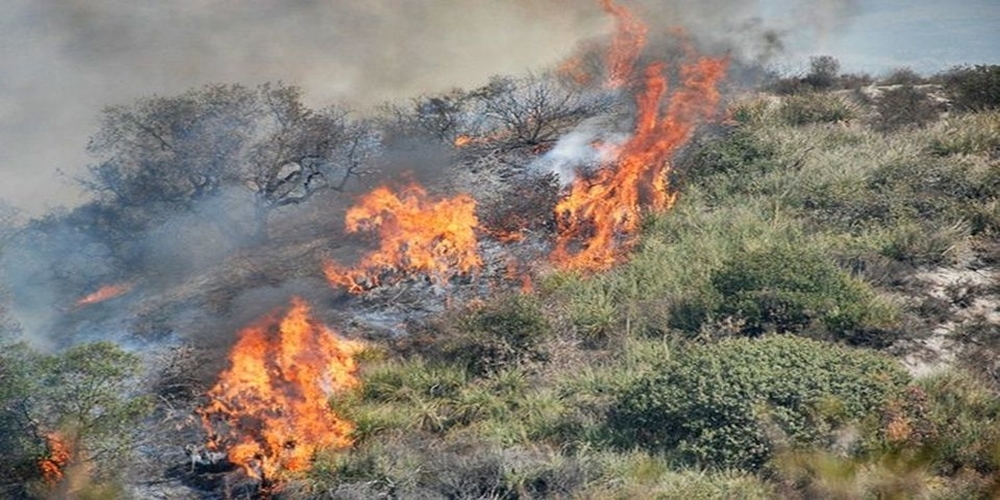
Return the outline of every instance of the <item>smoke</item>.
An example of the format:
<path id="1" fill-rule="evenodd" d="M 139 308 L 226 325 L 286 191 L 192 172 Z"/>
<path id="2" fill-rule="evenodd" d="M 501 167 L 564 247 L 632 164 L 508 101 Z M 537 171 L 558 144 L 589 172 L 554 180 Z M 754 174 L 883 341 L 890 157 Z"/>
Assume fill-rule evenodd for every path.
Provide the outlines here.
<path id="1" fill-rule="evenodd" d="M 584 120 L 571 131 L 562 136 L 550 150 L 529 164 L 529 171 L 543 173 L 555 173 L 561 185 L 566 186 L 576 179 L 579 170 L 591 171 L 601 166 L 602 162 L 606 161 L 606 155 L 601 152 L 605 149 L 619 145 L 627 139 L 628 133 L 614 132 L 618 127 L 611 123 L 608 117 L 600 116 Z"/>
<path id="2" fill-rule="evenodd" d="M 613 25 L 597 1 L 381 0 L 366 1 L 294 0 L 246 3 L 218 0 L 63 2 L 12 1 L 0 23 L 0 72 L 0 161 L 6 172 L 0 195 L 37 216 L 52 205 L 80 203 L 83 195 L 71 180 L 89 160 L 85 155 L 87 137 L 96 132 L 101 105 L 126 104 L 149 94 L 174 94 L 209 82 L 239 82 L 247 85 L 280 80 L 303 87 L 307 104 L 316 107 L 340 101 L 362 108 L 387 100 L 483 84 L 494 74 L 515 74 L 555 64 L 584 45 L 607 34 Z M 60 342 L 75 333 L 60 332 L 56 341 L 49 337 L 78 293 L 109 283 L 121 269 L 99 234 L 55 217 L 33 225 L 6 246 L 1 263 L 4 287 L 12 292 L 12 312 L 26 332 L 38 336 L 39 343 Z M 653 41 L 680 25 L 702 44 L 746 61 L 763 61 L 781 52 L 789 35 L 821 37 L 839 27 L 857 7 L 852 0 L 780 0 L 779 16 L 757 3 L 736 1 L 621 0 L 649 24 Z M 238 236 L 221 230 L 240 225 L 233 215 L 248 213 L 248 199 L 229 192 L 136 237 L 134 247 L 159 287 L 209 267 L 245 244 Z M 601 161 L 594 143 L 621 143 L 615 124 L 587 121 L 565 137 L 531 167 L 537 171 L 556 171 L 566 183 L 576 168 L 589 168 Z M 447 152 L 425 144 L 387 144 L 381 167 L 384 173 L 414 171 L 426 185 L 438 169 L 420 167 L 446 164 Z M 369 178 L 369 188 L 382 181 Z"/>
<path id="3" fill-rule="evenodd" d="M 596 1 L 382 0 L 355 2 L 328 0 L 295 0 L 252 2 L 181 0 L 170 2 L 136 2 L 123 0 L 50 2 L 11 0 L 0 23 L 0 73 L 0 162 L 8 173 L 0 190 L 0 196 L 36 214 L 62 204 L 73 206 L 84 198 L 71 179 L 88 160 L 84 152 L 88 135 L 94 133 L 100 106 L 127 103 L 141 96 L 175 93 L 211 82 L 240 82 L 248 85 L 280 80 L 304 87 L 309 105 L 318 106 L 341 101 L 361 108 L 387 100 L 453 88 L 478 86 L 495 74 L 516 74 L 556 63 L 581 41 L 607 33 L 611 25 Z M 656 32 L 670 26 L 685 26 L 700 38 L 750 59 L 772 56 L 781 46 L 780 37 L 799 30 L 818 37 L 831 32 L 854 6 L 851 0 L 782 0 L 793 8 L 780 11 L 802 13 L 770 22 L 763 3 L 722 0 L 691 2 L 676 0 L 622 2 L 635 7 Z"/>

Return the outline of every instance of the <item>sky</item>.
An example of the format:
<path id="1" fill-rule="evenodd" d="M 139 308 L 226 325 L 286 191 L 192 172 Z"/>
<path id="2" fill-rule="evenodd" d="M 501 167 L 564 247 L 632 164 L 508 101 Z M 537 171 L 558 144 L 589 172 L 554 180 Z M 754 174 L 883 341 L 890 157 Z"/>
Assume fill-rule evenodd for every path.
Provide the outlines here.
<path id="1" fill-rule="evenodd" d="M 87 137 L 96 134 L 101 108 L 152 95 L 169 95 L 209 83 L 241 83 L 249 85 L 278 80 L 301 86 L 311 107 L 343 102 L 361 109 L 379 102 L 484 83 L 491 75 L 519 73 L 555 64 L 582 41 L 607 33 L 611 25 L 593 0 L 266 0 L 247 2 L 234 0 L 4 0 L 0 9 L 0 199 L 34 216 L 60 206 L 71 207 L 86 199 L 72 179 L 84 174 L 86 166 L 94 161 L 86 152 Z M 747 57 L 771 56 L 768 65 L 788 73 L 804 69 L 810 56 L 826 54 L 838 57 L 845 72 L 863 71 L 876 74 L 906 66 L 928 74 L 959 64 L 1000 63 L 1000 0 L 706 0 L 619 0 L 644 13 L 654 30 L 680 24 L 704 38 L 733 46 Z M 780 34 L 781 52 L 761 43 L 764 33 Z"/>

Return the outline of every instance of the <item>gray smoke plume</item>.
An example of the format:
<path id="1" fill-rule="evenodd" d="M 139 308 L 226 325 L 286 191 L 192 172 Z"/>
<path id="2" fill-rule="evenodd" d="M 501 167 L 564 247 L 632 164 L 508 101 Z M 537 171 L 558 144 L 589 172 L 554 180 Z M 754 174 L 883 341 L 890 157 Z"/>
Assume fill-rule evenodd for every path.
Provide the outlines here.
<path id="1" fill-rule="evenodd" d="M 0 23 L 0 161 L 6 175 L 0 187 L 0 196 L 37 215 L 50 206 L 78 204 L 82 194 L 70 180 L 88 160 L 84 153 L 87 137 L 95 131 L 99 109 L 106 104 L 126 104 L 141 96 L 175 93 L 210 82 L 240 82 L 248 85 L 279 80 L 304 87 L 309 105 L 318 106 L 339 102 L 364 107 L 388 99 L 482 84 L 493 74 L 516 74 L 556 63 L 580 42 L 608 32 L 612 24 L 595 0 L 508 0 L 378 0 L 359 2 L 336 0 L 273 0 L 258 2 L 183 0 L 168 2 L 136 2 L 124 0 L 47 2 L 32 0 L 11 0 L 4 5 Z M 725 0 L 690 2 L 679 0 L 622 0 L 651 24 L 651 34 L 673 26 L 684 26 L 697 37 L 751 60 L 769 56 L 781 48 L 781 37 L 796 33 L 817 37 L 829 33 L 853 10 L 853 0 L 784 0 L 780 12 L 794 15 L 771 22 L 762 3 Z"/>

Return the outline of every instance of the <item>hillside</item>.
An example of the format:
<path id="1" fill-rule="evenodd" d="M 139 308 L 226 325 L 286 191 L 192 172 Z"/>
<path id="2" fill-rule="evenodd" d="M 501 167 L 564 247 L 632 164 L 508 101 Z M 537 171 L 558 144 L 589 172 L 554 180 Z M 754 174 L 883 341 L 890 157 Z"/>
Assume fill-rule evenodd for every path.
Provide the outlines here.
<path id="1" fill-rule="evenodd" d="M 0 382 L 0 495 L 12 498 L 862 498 L 994 498 L 1000 491 L 1000 374 L 997 362 L 1000 315 L 1000 66 L 965 67 L 928 78 L 902 71 L 878 80 L 838 74 L 828 58 L 815 61 L 812 72 L 749 88 L 723 76 L 743 69 L 738 61 L 698 54 L 684 35 L 672 35 L 661 61 L 646 54 L 632 13 L 606 2 L 620 32 L 607 46 L 587 47 L 557 70 L 525 76 L 499 76 L 481 88 L 417 97 L 362 117 L 340 108 L 308 110 L 292 85 L 215 85 L 108 109 L 90 147 L 99 160 L 84 183 L 96 196 L 87 206 L 29 221 L 3 220 Z"/>

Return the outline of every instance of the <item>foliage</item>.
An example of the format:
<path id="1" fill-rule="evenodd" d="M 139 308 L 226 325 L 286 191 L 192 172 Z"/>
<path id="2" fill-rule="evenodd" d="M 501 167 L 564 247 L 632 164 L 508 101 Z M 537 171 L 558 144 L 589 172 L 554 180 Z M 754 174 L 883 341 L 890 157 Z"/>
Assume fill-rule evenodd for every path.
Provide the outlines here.
<path id="1" fill-rule="evenodd" d="M 4 341 L 3 350 L 0 354 L 0 449 L 5 450 L 0 456 L 0 493 L 14 496 L 13 491 L 25 482 L 40 479 L 41 472 L 37 464 L 47 451 L 44 437 L 33 418 L 32 394 L 35 389 L 31 374 L 28 367 L 37 361 L 33 353 L 21 344 L 8 344 Z"/>
<path id="2" fill-rule="evenodd" d="M 719 300 L 710 310 L 710 315 L 720 318 L 731 318 L 743 334 L 754 336 L 769 332 L 806 332 L 824 330 L 836 336 L 850 338 L 854 331 L 876 324 L 879 318 L 874 315 L 884 312 L 875 307 L 875 294 L 863 283 L 851 277 L 832 262 L 819 254 L 806 248 L 766 248 L 735 255 L 712 275 L 711 282 Z"/>
<path id="3" fill-rule="evenodd" d="M 810 58 L 810 72 L 805 76 L 804 81 L 816 90 L 824 90 L 832 88 L 836 83 L 838 73 L 840 69 L 840 62 L 835 58 L 829 55 L 815 56 Z"/>
<path id="4" fill-rule="evenodd" d="M 779 110 L 779 115 L 786 123 L 796 126 L 814 123 L 831 123 L 845 121 L 855 117 L 855 112 L 842 98 L 828 94 L 804 94 L 786 97 Z"/>
<path id="5" fill-rule="evenodd" d="M 540 361 L 546 359 L 543 342 L 551 335 L 552 330 L 536 299 L 528 295 L 515 294 L 499 298 L 478 307 L 472 307 L 456 321 L 444 335 L 433 348 L 434 354 L 464 367 L 473 375 L 486 375 L 502 371 L 528 361 Z"/>
<path id="6" fill-rule="evenodd" d="M 924 126 L 937 118 L 938 112 L 934 104 L 925 93 L 917 89 L 912 85 L 906 84 L 898 87 L 885 89 L 878 100 L 875 107 L 879 117 L 875 123 L 875 129 L 885 132 L 894 130 L 908 126 Z"/>
<path id="7" fill-rule="evenodd" d="M 13 477 L 2 477 L 4 484 L 11 480 L 23 483 L 39 479 L 38 462 L 50 452 L 44 436 L 57 432 L 72 453 L 69 464 L 86 464 L 92 480 L 105 481 L 121 472 L 140 433 L 137 423 L 148 414 L 150 403 L 148 397 L 138 394 L 137 377 L 140 369 L 139 358 L 108 342 L 97 342 L 73 347 L 59 354 L 40 355 L 23 346 L 9 346 L 0 357 L 0 376 L 4 377 L 0 395 L 0 423 L 7 452 L 3 455 L 4 469 Z"/>
<path id="8" fill-rule="evenodd" d="M 713 344 L 692 347 L 624 391 L 609 416 L 609 424 L 627 447 L 636 444 L 650 450 L 667 452 L 682 462 L 712 468 L 760 469 L 779 446 L 825 445 L 835 429 L 856 423 L 877 412 L 899 391 L 909 378 L 896 362 L 877 354 L 789 336 L 772 336 L 759 339 L 729 339 Z"/>
<path id="9" fill-rule="evenodd" d="M 896 85 L 909 86 L 918 85 L 926 83 L 926 79 L 911 68 L 907 67 L 903 67 L 899 68 L 896 68 L 880 79 L 879 84 L 890 86 Z"/>
<path id="10" fill-rule="evenodd" d="M 951 95 L 953 103 L 959 110 L 978 111 L 1000 108 L 1000 65 L 977 65 L 970 67 L 956 67 L 942 75 L 945 86 Z"/>

